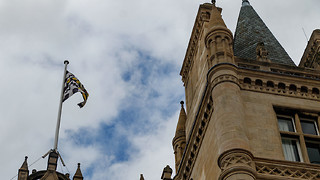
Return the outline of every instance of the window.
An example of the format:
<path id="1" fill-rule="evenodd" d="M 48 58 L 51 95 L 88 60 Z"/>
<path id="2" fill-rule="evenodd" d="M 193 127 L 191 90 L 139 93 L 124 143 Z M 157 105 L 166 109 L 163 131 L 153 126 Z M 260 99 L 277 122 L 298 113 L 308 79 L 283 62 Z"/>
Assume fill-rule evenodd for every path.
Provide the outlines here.
<path id="1" fill-rule="evenodd" d="M 293 161 L 301 161 L 300 156 L 300 150 L 298 148 L 298 140 L 294 139 L 284 138 L 282 138 L 282 145 L 285 157 L 286 160 Z"/>
<path id="2" fill-rule="evenodd" d="M 286 131 L 295 132 L 294 124 L 293 119 L 293 118 L 289 116 L 285 117 L 287 116 L 279 116 L 277 117 L 278 119 L 278 123 L 280 132 L 281 131 Z"/>
<path id="3" fill-rule="evenodd" d="M 318 119 L 320 119 L 317 114 L 305 113 L 290 111 L 280 111 L 276 110 L 277 115 L 278 127 L 280 132 L 282 144 L 283 152 L 285 159 L 289 161 L 308 162 L 316 164 L 320 164 L 320 139 L 318 127 Z"/>
<path id="4" fill-rule="evenodd" d="M 311 119 L 301 119 L 301 122 L 302 132 L 306 134 L 318 135 L 318 130 L 317 125 L 315 121 Z"/>
<path id="5" fill-rule="evenodd" d="M 310 163 L 319 164 L 320 164 L 320 144 L 307 142 L 306 141 L 306 145 L 308 154 L 310 161 Z"/>

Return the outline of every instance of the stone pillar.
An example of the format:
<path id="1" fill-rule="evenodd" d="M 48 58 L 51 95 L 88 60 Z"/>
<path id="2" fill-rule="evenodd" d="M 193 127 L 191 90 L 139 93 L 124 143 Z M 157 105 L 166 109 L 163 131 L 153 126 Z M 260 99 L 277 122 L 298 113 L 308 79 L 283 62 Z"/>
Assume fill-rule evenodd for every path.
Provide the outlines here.
<path id="1" fill-rule="evenodd" d="M 214 111 L 211 120 L 214 125 L 215 135 L 217 144 L 219 144 L 219 155 L 226 151 L 232 149 L 238 148 L 243 149 L 250 151 L 249 145 L 249 141 L 247 135 L 246 128 L 246 124 L 244 114 L 244 107 L 241 96 L 238 77 L 237 76 L 237 67 L 231 64 L 219 64 L 214 67 L 210 72 L 208 77 L 212 88 L 212 95 L 214 107 Z"/>

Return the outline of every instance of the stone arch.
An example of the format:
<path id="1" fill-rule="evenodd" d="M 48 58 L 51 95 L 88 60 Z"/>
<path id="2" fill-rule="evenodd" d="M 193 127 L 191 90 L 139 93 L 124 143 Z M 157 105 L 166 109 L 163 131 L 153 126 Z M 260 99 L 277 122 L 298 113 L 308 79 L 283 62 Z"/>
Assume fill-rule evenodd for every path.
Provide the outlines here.
<path id="1" fill-rule="evenodd" d="M 244 77 L 244 83 L 247 84 L 251 84 L 251 82 L 252 82 L 250 78 L 246 77 L 245 79 Z"/>
<path id="2" fill-rule="evenodd" d="M 280 82 L 279 84 L 278 82 L 278 89 L 286 90 L 285 89 L 286 85 L 285 84 Z"/>
<path id="3" fill-rule="evenodd" d="M 255 80 L 255 85 L 260 86 L 264 85 L 263 84 L 262 80 L 258 79 Z"/>
<path id="4" fill-rule="evenodd" d="M 267 87 L 275 88 L 274 87 L 274 82 L 270 81 L 267 81 Z"/>

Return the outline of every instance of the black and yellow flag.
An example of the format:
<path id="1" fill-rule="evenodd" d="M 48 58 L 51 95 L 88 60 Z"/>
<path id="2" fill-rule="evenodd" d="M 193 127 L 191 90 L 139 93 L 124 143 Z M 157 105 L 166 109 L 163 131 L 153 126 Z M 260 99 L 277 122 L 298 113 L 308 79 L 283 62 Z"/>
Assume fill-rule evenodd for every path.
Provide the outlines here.
<path id="1" fill-rule="evenodd" d="M 63 102 L 74 94 L 78 92 L 80 92 L 82 95 L 84 101 L 78 104 L 81 109 L 86 103 L 87 99 L 89 95 L 85 88 L 84 87 L 76 77 L 71 73 L 67 71 L 66 72 L 66 77 L 64 83 L 64 87 Z"/>

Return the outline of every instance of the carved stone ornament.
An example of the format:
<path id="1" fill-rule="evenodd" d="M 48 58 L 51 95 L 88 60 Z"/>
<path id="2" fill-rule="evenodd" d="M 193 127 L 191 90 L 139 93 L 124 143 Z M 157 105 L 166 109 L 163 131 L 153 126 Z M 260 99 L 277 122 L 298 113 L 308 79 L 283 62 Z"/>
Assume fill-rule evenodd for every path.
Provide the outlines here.
<path id="1" fill-rule="evenodd" d="M 229 168 L 231 168 L 237 166 L 246 166 L 252 168 L 255 166 L 253 160 L 253 155 L 249 152 L 245 150 L 241 149 L 233 149 L 224 153 L 220 156 L 218 161 L 220 169 L 223 171 Z"/>
<path id="2" fill-rule="evenodd" d="M 268 61 L 268 54 L 269 54 L 266 48 L 265 47 L 264 43 L 262 42 L 261 42 L 257 44 L 256 50 L 257 60 L 260 61 Z"/>

